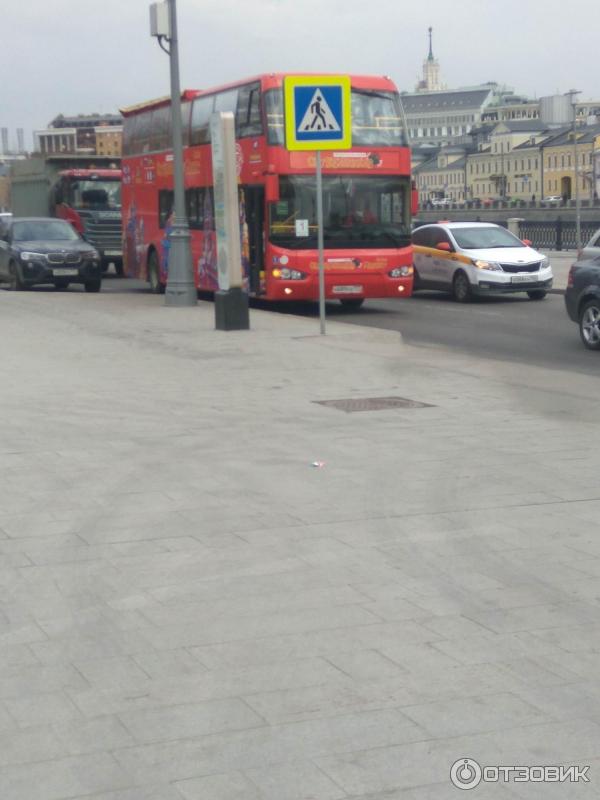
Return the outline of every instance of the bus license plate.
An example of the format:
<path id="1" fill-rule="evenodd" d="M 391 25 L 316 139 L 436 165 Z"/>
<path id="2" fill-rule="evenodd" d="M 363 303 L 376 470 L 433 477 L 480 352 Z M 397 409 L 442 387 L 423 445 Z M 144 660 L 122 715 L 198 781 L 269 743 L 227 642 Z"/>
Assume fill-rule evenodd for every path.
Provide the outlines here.
<path id="1" fill-rule="evenodd" d="M 513 283 L 530 283 L 535 281 L 534 277 L 530 274 L 526 275 L 522 275 L 512 276 L 511 281 Z"/>
<path id="2" fill-rule="evenodd" d="M 115 250 L 105 250 L 104 252 L 104 256 L 111 257 L 121 257 L 122 255 L 121 251 Z"/>
<path id="3" fill-rule="evenodd" d="M 79 273 L 77 269 L 67 268 L 52 269 L 53 276 L 57 277 L 62 276 L 75 276 Z"/>
<path id="4" fill-rule="evenodd" d="M 337 286 L 333 286 L 333 294 L 363 294 L 363 285 L 339 285 Z"/>

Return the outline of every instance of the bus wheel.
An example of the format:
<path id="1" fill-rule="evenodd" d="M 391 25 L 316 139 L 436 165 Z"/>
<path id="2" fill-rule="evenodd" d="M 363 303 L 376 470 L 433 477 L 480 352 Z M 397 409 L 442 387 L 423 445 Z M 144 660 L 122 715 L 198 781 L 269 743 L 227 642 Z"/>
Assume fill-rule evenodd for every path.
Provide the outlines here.
<path id="1" fill-rule="evenodd" d="M 148 277 L 151 292 L 155 294 L 164 294 L 166 288 L 165 284 L 160 281 L 159 260 L 156 251 L 153 250 L 150 254 L 148 260 Z"/>
<path id="2" fill-rule="evenodd" d="M 358 309 L 362 306 L 364 302 L 364 298 L 348 298 L 346 299 L 341 299 L 340 301 L 342 306 L 351 309 Z"/>
<path id="3" fill-rule="evenodd" d="M 457 302 L 464 303 L 469 302 L 472 296 L 471 287 L 468 277 L 464 271 L 460 270 L 455 275 L 452 286 L 452 293 L 454 298 Z"/>

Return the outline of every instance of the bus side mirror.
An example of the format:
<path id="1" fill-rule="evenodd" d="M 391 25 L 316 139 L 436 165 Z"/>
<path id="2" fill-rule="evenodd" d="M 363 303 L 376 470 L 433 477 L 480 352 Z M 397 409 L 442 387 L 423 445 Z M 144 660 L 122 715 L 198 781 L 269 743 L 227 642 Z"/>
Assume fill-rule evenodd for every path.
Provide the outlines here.
<path id="1" fill-rule="evenodd" d="M 267 174 L 265 177 L 265 196 L 267 202 L 278 202 L 280 198 L 279 183 L 279 179 L 277 175 L 271 174 Z"/>

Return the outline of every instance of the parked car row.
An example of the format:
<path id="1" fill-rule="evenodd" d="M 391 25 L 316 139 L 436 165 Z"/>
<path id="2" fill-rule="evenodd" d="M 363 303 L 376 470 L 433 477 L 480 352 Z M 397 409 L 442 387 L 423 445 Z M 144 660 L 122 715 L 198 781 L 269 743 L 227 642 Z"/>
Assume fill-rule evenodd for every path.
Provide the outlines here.
<path id="1" fill-rule="evenodd" d="M 18 291 L 40 284 L 51 284 L 58 290 L 64 290 L 72 283 L 82 284 L 87 292 L 97 292 L 101 290 L 102 270 L 100 254 L 67 221 L 51 218 L 19 218 L 10 216 L 0 221 L 0 281 L 8 282 L 11 289 Z"/>

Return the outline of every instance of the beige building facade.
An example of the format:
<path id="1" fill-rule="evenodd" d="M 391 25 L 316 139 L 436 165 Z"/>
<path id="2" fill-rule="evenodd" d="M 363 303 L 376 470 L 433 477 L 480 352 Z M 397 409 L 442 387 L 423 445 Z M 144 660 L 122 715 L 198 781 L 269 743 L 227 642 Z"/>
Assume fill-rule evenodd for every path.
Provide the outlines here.
<path id="1" fill-rule="evenodd" d="M 600 126 L 582 126 L 577 129 L 575 136 L 572 130 L 567 131 L 546 140 L 543 146 L 543 176 L 544 196 L 559 196 L 564 200 L 573 199 L 578 193 L 581 199 L 593 199 L 596 188 L 596 178 L 594 164 L 594 145 L 600 134 Z M 577 175 L 577 186 L 575 183 Z"/>
<path id="2" fill-rule="evenodd" d="M 544 138 L 544 126 L 535 120 L 500 121 L 490 133 L 489 142 L 478 151 L 467 157 L 466 172 L 467 200 L 494 200 L 506 198 L 529 201 L 539 199 L 542 189 L 540 145 Z"/>
<path id="3" fill-rule="evenodd" d="M 121 158 L 122 146 L 123 126 L 102 126 L 95 129 L 96 152 L 98 155 L 113 156 L 117 158 Z"/>
<path id="4" fill-rule="evenodd" d="M 416 180 L 420 205 L 424 206 L 435 199 L 446 198 L 455 203 L 460 203 L 466 200 L 466 149 L 458 146 L 451 146 L 446 148 L 442 148 L 436 156 L 421 164 L 414 170 L 414 176 Z"/>

